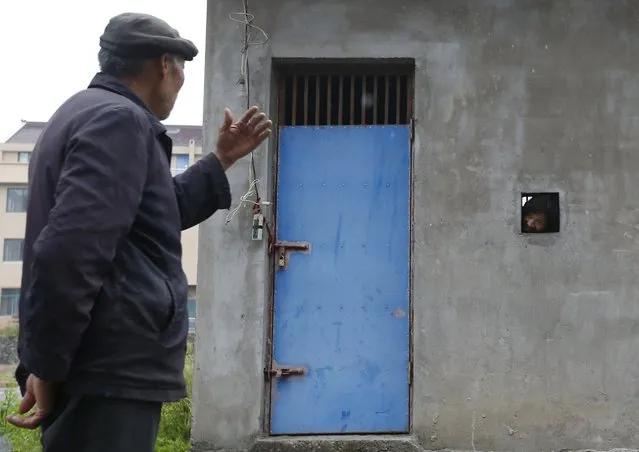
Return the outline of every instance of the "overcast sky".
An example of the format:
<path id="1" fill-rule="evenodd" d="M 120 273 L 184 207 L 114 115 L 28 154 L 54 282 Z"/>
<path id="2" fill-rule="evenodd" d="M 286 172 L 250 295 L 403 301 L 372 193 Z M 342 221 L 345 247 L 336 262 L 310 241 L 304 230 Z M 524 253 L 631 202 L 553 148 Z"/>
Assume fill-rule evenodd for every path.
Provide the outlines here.
<path id="1" fill-rule="evenodd" d="M 181 91 L 175 109 L 166 124 L 202 124 L 202 118 L 206 0 L 161 1 L 155 0 L 108 0 L 104 1 L 72 0 L 0 0 L 0 54 L 2 58 L 0 65 L 0 143 L 4 141 L 21 126 L 21 120 L 36 121 L 47 121 L 60 104 L 77 91 L 85 88 L 98 69 L 97 54 L 99 47 L 99 38 L 111 16 L 124 12 L 140 12 L 152 14 L 165 20 L 183 36 L 193 41 L 200 50 L 200 54 L 185 67 L 186 81 Z"/>

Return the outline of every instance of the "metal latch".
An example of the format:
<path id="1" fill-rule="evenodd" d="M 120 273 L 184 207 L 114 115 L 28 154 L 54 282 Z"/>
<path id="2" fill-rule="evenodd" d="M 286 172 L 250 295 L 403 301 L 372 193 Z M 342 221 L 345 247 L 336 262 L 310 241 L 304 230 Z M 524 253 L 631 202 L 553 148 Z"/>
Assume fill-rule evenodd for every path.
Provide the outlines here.
<path id="1" fill-rule="evenodd" d="M 307 368 L 300 366 L 285 366 L 279 367 L 274 361 L 272 369 L 265 369 L 265 375 L 268 379 L 296 377 L 304 377 L 307 373 Z"/>
<path id="2" fill-rule="evenodd" d="M 282 269 L 287 267 L 289 262 L 289 257 L 290 253 L 294 252 L 298 252 L 306 254 L 310 253 L 311 249 L 311 244 L 308 242 L 289 242 L 281 241 L 275 243 L 274 247 L 277 251 L 277 263 L 278 267 Z"/>

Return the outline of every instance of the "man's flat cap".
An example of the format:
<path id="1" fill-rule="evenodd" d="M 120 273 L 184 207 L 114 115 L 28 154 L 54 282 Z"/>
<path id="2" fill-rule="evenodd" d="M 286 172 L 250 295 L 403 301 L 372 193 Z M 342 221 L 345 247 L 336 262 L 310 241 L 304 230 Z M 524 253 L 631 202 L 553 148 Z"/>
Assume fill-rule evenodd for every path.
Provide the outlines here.
<path id="1" fill-rule="evenodd" d="M 103 34 L 100 38 L 100 47 L 123 57 L 144 59 L 158 57 L 164 54 L 178 55 L 190 62 L 198 53 L 197 47 L 189 40 L 180 37 L 179 33 L 162 20 L 151 15 L 135 13 L 124 13 L 112 18 L 107 25 Z"/>

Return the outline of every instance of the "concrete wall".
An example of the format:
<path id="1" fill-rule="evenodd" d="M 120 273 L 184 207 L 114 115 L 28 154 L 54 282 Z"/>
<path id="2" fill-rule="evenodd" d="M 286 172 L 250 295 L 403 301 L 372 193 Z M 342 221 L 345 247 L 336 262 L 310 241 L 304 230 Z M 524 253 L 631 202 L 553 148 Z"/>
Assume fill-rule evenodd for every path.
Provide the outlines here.
<path id="1" fill-rule="evenodd" d="M 542 451 L 591 448 L 601 450 L 639 445 L 639 293 L 636 282 L 639 259 L 639 149 L 639 3 L 628 0 L 417 0 L 339 1 L 270 0 L 248 2 L 256 24 L 270 35 L 268 45 L 250 48 L 251 101 L 272 112 L 271 59 L 294 57 L 407 57 L 416 59 L 415 114 L 417 122 L 414 167 L 414 387 L 413 434 L 423 449 Z M 200 238 L 197 343 L 193 435 L 197 450 L 246 450 L 262 435 L 263 385 L 268 269 L 264 245 L 248 240 L 249 214 L 245 211 L 226 227 L 221 213 L 201 227 Z M 238 112 L 244 109 L 235 84 L 239 77 L 243 28 L 227 17 L 242 8 L 240 0 L 209 0 L 205 100 L 205 148 L 211 149 L 224 105 Z M 520 192 L 557 191 L 561 193 L 562 231 L 559 235 L 530 237 L 519 235 Z M 229 173 L 235 200 L 246 190 L 247 162 L 239 162 Z M 269 182 L 272 141 L 256 153 L 260 178 Z"/>

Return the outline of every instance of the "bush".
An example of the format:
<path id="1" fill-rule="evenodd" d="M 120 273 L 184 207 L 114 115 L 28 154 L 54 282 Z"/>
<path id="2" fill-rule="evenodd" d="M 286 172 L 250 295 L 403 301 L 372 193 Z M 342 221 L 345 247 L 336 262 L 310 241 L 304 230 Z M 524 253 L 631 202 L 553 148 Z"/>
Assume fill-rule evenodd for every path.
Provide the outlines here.
<path id="1" fill-rule="evenodd" d="M 162 415 L 155 452 L 187 452 L 191 450 L 190 442 L 191 422 L 191 405 L 193 361 L 193 344 L 189 342 L 187 350 L 187 357 L 184 370 L 188 393 L 188 397 L 178 402 L 164 405 L 162 411 Z M 0 406 L 0 436 L 4 436 L 11 444 L 13 452 L 36 452 L 41 450 L 39 429 L 34 431 L 15 428 L 6 421 L 7 414 L 17 413 L 20 397 L 15 384 L 11 382 L 5 395 L 5 399 Z"/>

